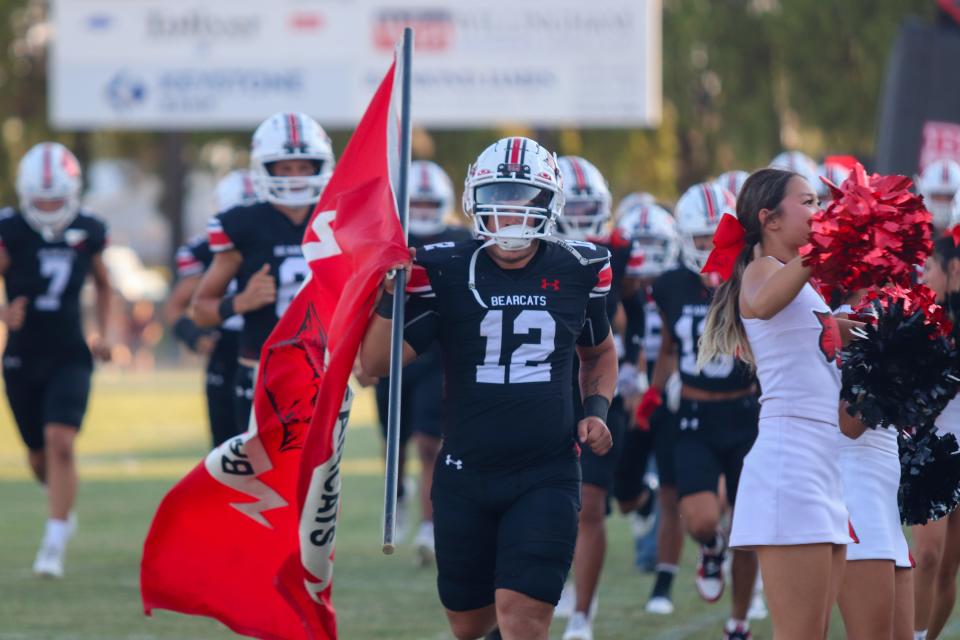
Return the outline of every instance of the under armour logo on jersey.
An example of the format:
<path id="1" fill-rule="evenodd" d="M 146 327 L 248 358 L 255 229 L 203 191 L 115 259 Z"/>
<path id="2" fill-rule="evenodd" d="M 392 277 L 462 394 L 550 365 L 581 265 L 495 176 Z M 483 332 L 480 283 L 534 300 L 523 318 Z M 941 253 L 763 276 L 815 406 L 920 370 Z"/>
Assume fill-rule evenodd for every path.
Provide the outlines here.
<path id="1" fill-rule="evenodd" d="M 463 466 L 462 460 L 453 459 L 451 455 L 447 453 L 445 463 L 448 466 L 454 466 L 458 470 L 462 470 Z"/>
<path id="2" fill-rule="evenodd" d="M 550 289 L 554 291 L 559 291 L 560 287 L 560 283 L 559 279 L 549 280 L 545 278 L 542 278 L 541 283 L 541 289 L 546 290 Z"/>
<path id="3" fill-rule="evenodd" d="M 679 424 L 681 430 L 697 430 L 699 427 L 699 420 L 697 417 L 687 418 L 685 417 L 680 419 L 680 426 Z"/>

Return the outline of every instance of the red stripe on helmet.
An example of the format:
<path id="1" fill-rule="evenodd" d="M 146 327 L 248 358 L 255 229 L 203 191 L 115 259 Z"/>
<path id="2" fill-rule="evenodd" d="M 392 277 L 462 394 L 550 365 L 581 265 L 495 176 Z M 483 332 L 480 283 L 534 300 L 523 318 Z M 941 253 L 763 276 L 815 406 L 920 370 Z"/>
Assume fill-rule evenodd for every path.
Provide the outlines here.
<path id="1" fill-rule="evenodd" d="M 46 143 L 43 147 L 43 186 L 46 190 L 52 188 L 53 184 L 52 166 L 53 162 L 52 157 L 52 145 Z"/>
<path id="2" fill-rule="evenodd" d="M 702 188 L 707 207 L 708 219 L 710 223 L 716 221 L 716 204 L 714 203 L 711 191 L 705 184 Z"/>
<path id="3" fill-rule="evenodd" d="M 949 169 L 949 163 L 946 161 L 941 161 L 942 169 L 942 177 L 944 184 L 949 184 L 950 180 Z"/>
<path id="4" fill-rule="evenodd" d="M 292 113 L 287 113 L 287 119 L 288 131 L 290 138 L 291 146 L 296 147 L 300 145 L 300 135 L 298 118 L 296 114 Z"/>
<path id="5" fill-rule="evenodd" d="M 520 160 L 520 153 L 522 145 L 522 138 L 514 138 L 511 142 L 510 157 L 509 164 L 518 164 Z"/>
<path id="6" fill-rule="evenodd" d="M 427 193 L 431 192 L 430 185 L 430 177 L 429 166 L 424 162 L 421 166 L 421 183 L 420 187 L 422 192 Z"/>

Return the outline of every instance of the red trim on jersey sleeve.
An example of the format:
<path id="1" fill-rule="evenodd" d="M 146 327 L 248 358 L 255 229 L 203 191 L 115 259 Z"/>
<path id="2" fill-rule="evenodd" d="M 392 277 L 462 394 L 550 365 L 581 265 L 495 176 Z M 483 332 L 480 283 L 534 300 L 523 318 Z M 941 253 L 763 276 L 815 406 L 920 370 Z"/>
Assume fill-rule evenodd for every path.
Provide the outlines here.
<path id="1" fill-rule="evenodd" d="M 221 252 L 234 249 L 233 243 L 224 230 L 220 222 L 217 218 L 213 218 L 209 221 L 207 229 L 209 245 L 212 252 Z"/>
<path id="2" fill-rule="evenodd" d="M 591 297 L 604 296 L 610 291 L 612 283 L 612 269 L 608 260 L 598 273 L 597 282 L 591 292 Z"/>
<path id="3" fill-rule="evenodd" d="M 406 288 L 407 293 L 423 295 L 432 293 L 432 288 L 426 268 L 415 264 L 412 269 Z"/>
<path id="4" fill-rule="evenodd" d="M 201 274 L 204 269 L 202 262 L 199 261 L 189 249 L 185 247 L 181 247 L 176 254 L 176 261 L 177 277 L 184 278 Z"/>

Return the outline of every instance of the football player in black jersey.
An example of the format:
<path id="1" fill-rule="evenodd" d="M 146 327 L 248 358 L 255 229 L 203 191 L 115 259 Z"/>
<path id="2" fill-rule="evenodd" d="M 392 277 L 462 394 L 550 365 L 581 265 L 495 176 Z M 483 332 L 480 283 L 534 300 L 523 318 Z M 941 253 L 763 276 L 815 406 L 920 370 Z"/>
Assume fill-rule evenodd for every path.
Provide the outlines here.
<path id="1" fill-rule="evenodd" d="M 613 488 L 614 479 L 628 424 L 625 402 L 645 390 L 646 374 L 639 378 L 636 363 L 639 352 L 631 349 L 632 363 L 623 348 L 623 326 L 621 294 L 633 295 L 635 287 L 633 282 L 624 282 L 627 268 L 631 255 L 631 242 L 617 227 L 611 231 L 607 227 L 611 214 L 611 196 L 605 179 L 595 166 L 580 156 L 562 156 L 558 161 L 564 181 L 565 204 L 563 212 L 557 221 L 557 234 L 568 240 L 587 240 L 607 248 L 611 255 L 612 287 L 606 303 L 607 316 L 613 326 L 621 325 L 620 331 L 614 336 L 621 362 L 617 390 L 608 414 L 607 424 L 613 440 L 613 448 L 601 457 L 586 448 L 580 457 L 583 484 L 577 543 L 573 566 L 575 592 L 572 610 L 557 610 L 558 617 L 569 613 L 569 620 L 563 636 L 563 640 L 592 640 L 592 621 L 596 611 L 597 592 L 606 550 L 605 520 L 608 512 L 608 497 Z M 574 393 L 576 416 L 582 418 L 582 407 L 578 401 L 578 393 Z M 631 315 L 637 307 L 629 307 Z M 569 596 L 564 593 L 564 604 Z"/>
<path id="2" fill-rule="evenodd" d="M 240 433 L 235 411 L 234 391 L 239 349 L 239 332 L 243 325 L 242 316 L 234 316 L 224 321 L 216 331 L 199 329 L 186 312 L 204 272 L 211 264 L 213 257 L 207 237 L 201 236 L 181 246 L 177 252 L 177 281 L 165 307 L 165 317 L 178 339 L 191 350 L 208 358 L 205 376 L 205 388 L 209 421 L 213 447 Z M 216 189 L 216 211 L 223 212 L 238 206 L 250 206 L 258 200 L 250 174 L 245 171 L 233 171 L 218 182 Z"/>
<path id="3" fill-rule="evenodd" d="M 102 254 L 107 242 L 106 226 L 101 220 L 80 210 L 81 170 L 72 152 L 58 143 L 42 143 L 29 150 L 20 163 L 16 186 L 21 208 L 0 211 L 0 273 L 5 281 L 8 304 L 0 309 L 0 316 L 7 327 L 8 338 L 3 360 L 4 379 L 11 410 L 28 451 L 28 460 L 35 477 L 48 488 L 49 516 L 44 537 L 33 567 L 35 574 L 48 577 L 62 577 L 66 545 L 75 527 L 73 508 L 78 487 L 73 445 L 86 411 L 94 358 L 110 360 L 110 348 L 105 338 L 112 290 Z M 80 292 L 88 276 L 92 276 L 96 292 L 96 322 L 98 335 L 88 349 L 81 315 Z"/>
<path id="4" fill-rule="evenodd" d="M 611 282 L 609 252 L 590 243 L 558 240 L 550 236 L 550 229 L 563 207 L 562 181 L 555 157 L 531 139 L 506 138 L 487 148 L 467 172 L 463 209 L 473 220 L 478 240 L 425 246 L 417 251 L 410 279 L 403 352 L 406 364 L 439 341 L 444 373 L 443 442 L 432 486 L 439 594 L 457 639 L 480 638 L 497 625 L 506 640 L 544 640 L 574 554 L 580 498 L 580 472 L 576 454 L 582 445 L 602 456 L 613 444 L 604 420 L 616 385 L 616 353 L 606 314 L 605 297 Z M 389 369 L 392 281 L 385 281 L 385 293 L 369 325 L 361 351 L 362 366 L 368 374 L 383 375 Z M 580 385 L 586 417 L 578 423 L 574 417 L 572 369 L 574 351 L 580 355 Z"/>
<path id="5" fill-rule="evenodd" d="M 661 350 L 651 384 L 661 390 L 665 382 L 665 364 L 677 355 L 682 386 L 674 453 L 674 470 L 681 515 L 690 534 L 700 545 L 696 585 L 701 597 L 708 602 L 718 602 L 724 591 L 723 561 L 727 552 L 725 534 L 720 529 L 721 502 L 718 496 L 719 479 L 724 476 L 728 501 L 734 506 L 743 460 L 757 436 L 759 405 L 753 373 L 743 362 L 727 356 L 712 361 L 701 370 L 697 365 L 699 342 L 717 281 L 700 273 L 712 246 L 712 236 L 724 211 L 732 211 L 735 206 L 733 195 L 714 183 L 701 183 L 688 189 L 678 202 L 675 212 L 681 243 L 681 266 L 658 277 L 653 286 L 653 296 L 662 316 L 663 328 Z M 724 628 L 725 640 L 748 640 L 751 636 L 747 619 L 757 567 L 755 552 L 735 549 L 732 566 L 732 613 Z"/>
<path id="6" fill-rule="evenodd" d="M 441 445 L 441 418 L 442 374 L 439 345 L 435 344 L 405 368 L 402 378 L 401 428 L 401 444 L 399 458 L 399 477 L 404 478 L 406 443 L 412 436 L 421 466 L 419 493 L 421 512 L 421 521 L 414 540 L 418 560 L 423 565 L 432 563 L 434 555 L 434 530 L 430 495 L 435 461 Z M 417 248 L 432 244 L 466 242 L 473 237 L 466 228 L 447 225 L 446 218 L 453 212 L 454 192 L 449 176 L 438 164 L 428 161 L 415 161 L 410 165 L 409 182 L 410 203 L 409 218 L 409 246 Z M 385 436 L 388 416 L 389 378 L 379 378 L 376 387 L 377 408 L 382 430 Z M 397 531 L 404 532 L 409 500 L 405 494 L 403 482 L 398 482 Z"/>
<path id="7" fill-rule="evenodd" d="M 241 314 L 245 320 L 240 336 L 239 364 L 235 386 L 239 431 L 246 431 L 252 406 L 255 371 L 263 344 L 310 272 L 302 253 L 301 244 L 309 217 L 333 171 L 334 157 L 329 138 L 314 120 L 302 113 L 284 112 L 271 116 L 258 127 L 253 136 L 251 152 L 251 172 L 260 202 L 223 212 L 212 219 L 208 228 L 209 244 L 215 256 L 194 296 L 192 316 L 198 327 L 215 328 L 232 315 Z M 228 294 L 228 288 L 235 279 L 239 293 Z"/>

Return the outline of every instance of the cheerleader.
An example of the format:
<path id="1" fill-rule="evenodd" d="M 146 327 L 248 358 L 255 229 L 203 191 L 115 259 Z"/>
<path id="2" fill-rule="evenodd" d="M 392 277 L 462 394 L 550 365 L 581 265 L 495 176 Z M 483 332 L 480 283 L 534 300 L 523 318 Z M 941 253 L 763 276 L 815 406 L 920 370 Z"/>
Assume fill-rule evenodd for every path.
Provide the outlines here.
<path id="1" fill-rule="evenodd" d="M 851 525 L 857 537 L 857 544 L 847 546 L 847 555 L 839 601 L 847 637 L 852 640 L 865 639 L 911 640 L 913 636 L 913 582 L 911 557 L 901 524 L 897 497 L 900 479 L 900 464 L 896 430 L 892 428 L 855 429 L 848 435 L 840 435 L 839 458 L 845 501 L 850 514 Z M 848 304 L 837 309 L 837 318 L 847 318 L 852 310 Z M 848 437 L 862 431 L 858 438 Z"/>
<path id="2" fill-rule="evenodd" d="M 807 640 L 825 637 L 831 608 L 839 592 L 847 544 L 851 541 L 838 460 L 840 373 L 836 363 L 841 340 L 838 322 L 816 289 L 810 284 L 811 270 L 803 265 L 798 251 L 807 241 L 810 219 L 818 207 L 815 190 L 805 178 L 788 171 L 767 168 L 750 175 L 738 197 L 736 218 L 725 216 L 715 236 L 716 253 L 728 256 L 728 279 L 716 292 L 699 349 L 699 362 L 706 363 L 720 355 L 736 355 L 755 366 L 762 391 L 758 438 L 745 459 L 731 533 L 731 547 L 757 550 L 776 640 Z"/>
<path id="3" fill-rule="evenodd" d="M 936 639 L 948 621 L 954 605 L 958 570 L 960 566 L 960 516 L 956 510 L 950 516 L 911 528 L 915 547 L 916 573 L 914 581 L 915 640 Z M 957 312 L 960 307 L 960 256 L 951 237 L 942 237 L 935 242 L 934 251 L 924 266 L 923 282 L 937 294 L 938 302 L 947 308 L 954 323 L 954 338 L 958 339 Z M 946 407 L 935 422 L 939 433 L 952 433 L 960 439 L 960 396 L 956 396 Z"/>

